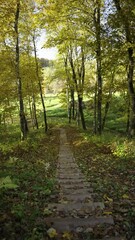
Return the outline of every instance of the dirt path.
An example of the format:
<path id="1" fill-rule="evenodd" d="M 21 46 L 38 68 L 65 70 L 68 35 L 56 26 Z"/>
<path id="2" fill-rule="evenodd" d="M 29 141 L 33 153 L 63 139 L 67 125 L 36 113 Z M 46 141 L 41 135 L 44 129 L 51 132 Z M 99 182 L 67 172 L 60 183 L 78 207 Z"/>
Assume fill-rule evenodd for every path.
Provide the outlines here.
<path id="1" fill-rule="evenodd" d="M 112 216 L 103 216 L 104 208 L 104 202 L 95 202 L 94 199 L 95 193 L 94 193 L 90 183 L 86 181 L 84 176 L 81 172 L 78 166 L 75 161 L 73 154 L 67 141 L 66 133 L 64 129 L 60 129 L 60 144 L 59 157 L 57 171 L 57 178 L 59 185 L 59 199 L 57 203 L 52 203 L 47 206 L 52 214 L 51 216 L 46 218 L 46 222 L 51 223 L 51 227 L 55 228 L 58 233 L 62 233 L 66 231 L 71 232 L 78 234 L 83 233 L 92 236 L 94 228 L 103 226 L 108 229 L 110 226 L 114 225 L 114 221 Z M 111 239 L 119 240 L 126 239 L 119 237 L 109 237 L 104 239 L 113 240 Z M 73 239 L 78 239 L 77 237 Z"/>

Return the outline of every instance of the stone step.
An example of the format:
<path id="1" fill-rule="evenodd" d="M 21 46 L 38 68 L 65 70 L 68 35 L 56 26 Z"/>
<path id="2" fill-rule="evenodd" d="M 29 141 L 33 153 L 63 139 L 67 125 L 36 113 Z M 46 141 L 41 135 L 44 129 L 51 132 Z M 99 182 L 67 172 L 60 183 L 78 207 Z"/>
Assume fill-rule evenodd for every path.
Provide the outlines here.
<path id="1" fill-rule="evenodd" d="M 66 189 L 60 190 L 60 192 L 58 193 L 65 195 L 71 195 L 72 194 L 73 195 L 80 194 L 80 195 L 92 193 L 92 195 L 95 195 L 95 193 L 93 193 L 93 189 L 91 188 L 84 188 L 80 189 Z"/>
<path id="2" fill-rule="evenodd" d="M 72 182 L 72 184 L 66 184 L 61 182 L 60 186 L 62 190 L 63 189 L 73 189 L 71 190 L 78 189 L 84 189 L 86 187 L 90 187 L 90 184 L 86 182 L 84 183 L 76 183 Z"/>
<path id="3" fill-rule="evenodd" d="M 57 172 L 56 176 L 57 178 L 62 179 L 74 179 L 72 180 L 79 179 L 85 179 L 82 173 L 80 173 L 70 174 L 72 173 L 68 174 L 60 173 L 59 175 Z"/>
<path id="4" fill-rule="evenodd" d="M 60 197 L 60 199 L 67 201 L 79 202 L 83 202 L 81 201 L 86 202 L 93 201 L 93 198 L 91 194 L 82 194 L 84 195 L 78 194 L 71 194 L 65 195 L 67 194 L 61 194 Z"/>
<path id="5" fill-rule="evenodd" d="M 82 181 L 86 181 L 86 180 L 83 176 L 79 177 L 77 175 L 77 178 L 73 177 L 72 175 L 70 178 L 68 174 L 68 177 L 65 178 L 64 174 L 63 174 L 59 176 L 57 174 L 57 180 L 63 180 L 67 181 L 65 180 L 69 181 L 69 180 L 73 181 L 77 180 Z"/>
<path id="6" fill-rule="evenodd" d="M 57 180 L 58 184 L 85 184 L 89 182 L 84 179 L 80 179 L 78 178 L 76 179 L 59 179 Z"/>
<path id="7" fill-rule="evenodd" d="M 59 178 L 72 179 L 79 179 L 84 178 L 83 174 L 79 172 L 80 173 L 71 173 L 67 174 L 67 173 L 64 174 L 63 172 L 59 173 L 57 171 L 56 177 Z"/>
<path id="8" fill-rule="evenodd" d="M 83 230 L 84 232 L 86 228 L 90 227 L 94 227 L 98 225 L 104 225 L 102 224 L 113 225 L 114 223 L 113 218 L 110 216 L 102 217 L 98 217 L 90 216 L 92 217 L 84 218 L 63 218 L 59 217 L 50 218 L 52 217 L 45 218 L 45 222 L 48 224 L 51 224 L 52 227 L 55 228 L 57 232 L 72 231 L 76 232 L 79 227 L 83 228 Z"/>
<path id="9" fill-rule="evenodd" d="M 66 150 L 67 153 L 65 155 L 65 152 L 59 154 L 59 160 L 64 159 L 66 159 L 67 162 L 68 158 L 71 163 L 71 158 L 73 160 L 72 163 L 74 161 L 73 156 L 73 155 Z"/>
<path id="10" fill-rule="evenodd" d="M 80 169 L 75 166 L 71 165 L 73 166 L 66 165 L 64 166 L 62 165 L 58 165 L 57 167 L 58 171 L 60 171 L 65 170 L 65 169 L 69 171 L 70 170 L 74 172 L 77 171 L 77 172 L 81 172 Z"/>
<path id="11" fill-rule="evenodd" d="M 103 202 L 94 202 L 92 201 L 88 203 L 56 203 L 48 204 L 48 209 L 51 210 L 53 209 L 57 211 L 62 211 L 64 212 L 76 210 L 77 211 L 85 211 L 83 212 L 87 213 L 91 212 L 98 208 L 100 208 L 102 211 L 105 207 Z"/>
<path id="12" fill-rule="evenodd" d="M 126 237 L 121 237 L 123 236 L 119 237 L 108 237 L 110 236 L 100 239 L 94 239 L 97 240 L 126 240 Z"/>
<path id="13" fill-rule="evenodd" d="M 57 169 L 60 170 L 69 170 L 69 169 L 73 171 L 74 170 L 75 171 L 79 171 L 77 170 L 81 171 L 77 168 L 77 166 L 72 164 L 71 166 L 68 164 L 64 164 L 66 165 L 57 165 Z"/>
<path id="14" fill-rule="evenodd" d="M 81 174 L 81 172 L 78 168 L 77 170 L 71 169 L 57 169 L 57 174 L 60 175 L 64 173 L 65 171 L 67 176 L 68 174 L 69 176 L 72 175 L 77 174 Z"/>
<path id="15" fill-rule="evenodd" d="M 89 187 L 85 186 L 87 187 L 82 186 L 81 188 L 81 186 L 77 188 L 75 188 L 75 187 L 71 185 L 71 187 L 67 188 L 65 187 L 64 189 L 64 187 L 60 185 L 59 188 L 59 192 L 65 194 L 73 194 L 71 195 L 80 194 L 81 195 L 82 193 L 82 195 L 86 193 L 88 193 L 86 194 L 90 193 L 94 195 L 95 195 L 97 194 L 93 193 L 93 188 Z"/>

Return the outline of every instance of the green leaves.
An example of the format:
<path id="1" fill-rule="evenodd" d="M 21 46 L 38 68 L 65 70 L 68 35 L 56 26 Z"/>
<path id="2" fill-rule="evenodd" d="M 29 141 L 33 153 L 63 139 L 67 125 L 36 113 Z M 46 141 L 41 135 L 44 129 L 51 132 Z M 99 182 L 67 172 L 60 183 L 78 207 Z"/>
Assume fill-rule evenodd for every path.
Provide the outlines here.
<path id="1" fill-rule="evenodd" d="M 2 178 L 0 180 L 0 188 L 11 189 L 15 189 L 19 186 L 16 184 L 11 180 L 10 176 L 6 176 L 8 177 Z"/>

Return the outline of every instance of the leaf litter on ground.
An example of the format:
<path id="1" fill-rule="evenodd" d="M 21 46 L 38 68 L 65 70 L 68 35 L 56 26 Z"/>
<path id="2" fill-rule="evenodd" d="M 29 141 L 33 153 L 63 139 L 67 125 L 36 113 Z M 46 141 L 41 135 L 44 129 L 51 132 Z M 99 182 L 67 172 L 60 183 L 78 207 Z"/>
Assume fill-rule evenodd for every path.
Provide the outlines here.
<path id="1" fill-rule="evenodd" d="M 49 213 L 46 208 L 46 204 L 51 201 L 51 194 L 57 199 L 55 175 L 56 168 L 59 148 L 59 133 L 58 129 L 53 129 L 50 135 L 45 135 L 40 139 L 34 143 L 34 142 L 27 144 L 24 143 L 23 148 L 20 143 L 13 151 L 6 155 L 4 157 L 1 162 L 0 183 L 1 192 L 0 193 L 0 205 L 1 211 L 0 216 L 1 238 L 15 240 L 13 239 L 27 240 L 42 239 L 47 238 L 46 226 L 44 223 L 44 215 Z"/>
<path id="2" fill-rule="evenodd" d="M 97 140 L 96 143 L 96 138 L 90 137 L 85 137 L 85 133 L 81 133 L 79 130 L 74 127 L 69 127 L 67 131 L 68 140 L 72 147 L 76 160 L 82 171 L 86 177 L 91 183 L 94 189 L 94 192 L 98 193 L 95 200 L 98 201 L 104 200 L 105 206 L 104 215 L 112 215 L 114 219 L 115 223 L 114 227 L 110 230 L 115 236 L 120 235 L 125 236 L 129 240 L 134 239 L 135 235 L 135 177 L 134 173 L 135 165 L 135 160 L 134 155 L 131 154 L 131 151 L 129 151 L 129 156 L 126 147 L 126 155 L 121 155 L 115 153 L 118 151 L 115 151 L 113 141 L 111 149 L 111 142 L 107 143 Z M 102 236 L 106 234 L 104 230 Z M 124 149 L 122 149 L 122 150 L 124 154 Z M 125 145 L 125 140 L 124 145 Z"/>

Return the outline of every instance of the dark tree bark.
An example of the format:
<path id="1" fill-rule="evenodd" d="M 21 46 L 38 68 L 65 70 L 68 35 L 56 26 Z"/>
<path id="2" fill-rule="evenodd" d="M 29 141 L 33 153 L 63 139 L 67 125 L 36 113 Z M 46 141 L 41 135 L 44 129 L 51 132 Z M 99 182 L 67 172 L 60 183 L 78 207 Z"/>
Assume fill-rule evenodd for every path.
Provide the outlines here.
<path id="1" fill-rule="evenodd" d="M 81 67 L 78 71 L 78 75 L 79 81 L 78 83 L 77 78 L 76 72 L 74 66 L 74 64 L 72 54 L 72 49 L 70 49 L 70 53 L 69 60 L 72 72 L 73 80 L 73 81 L 75 85 L 78 97 L 78 107 L 79 113 L 78 113 L 80 116 L 83 129 L 86 130 L 86 126 L 85 121 L 83 110 L 83 106 L 82 102 L 83 98 L 83 89 L 85 73 L 84 62 L 84 56 L 83 49 L 81 50 L 82 52 L 82 60 Z"/>
<path id="2" fill-rule="evenodd" d="M 31 82 L 32 94 L 32 114 L 31 114 L 33 125 L 33 129 L 35 126 L 37 130 L 38 128 L 38 120 L 37 115 L 36 104 L 36 100 L 34 90 L 34 86 L 33 81 L 31 78 Z M 30 47 L 28 43 L 27 48 L 27 53 L 29 61 L 29 64 L 31 62 L 30 57 Z"/>
<path id="3" fill-rule="evenodd" d="M 128 77 L 128 87 L 130 96 L 131 106 L 131 114 L 130 123 L 129 130 L 129 134 L 131 137 L 135 135 L 135 91 L 133 83 L 133 79 L 134 65 L 133 53 L 133 49 L 131 48 L 128 49 L 129 62 Z"/>
<path id="4" fill-rule="evenodd" d="M 79 86 L 78 95 L 79 111 L 81 119 L 82 126 L 84 130 L 86 130 L 86 126 L 85 121 L 83 109 L 83 90 L 84 86 L 85 72 L 85 61 L 83 47 L 81 47 L 81 65 L 79 73 L 78 71 L 79 81 Z"/>
<path id="5" fill-rule="evenodd" d="M 67 88 L 69 88 L 68 91 L 69 96 L 68 97 L 68 109 L 69 123 L 71 123 L 71 119 L 73 119 L 74 121 L 75 117 L 75 107 L 74 92 L 74 87 L 70 78 L 69 79 L 68 64 L 68 58 L 67 56 L 64 60 L 65 68 L 65 70 L 67 78 Z"/>
<path id="6" fill-rule="evenodd" d="M 28 98 L 29 108 L 30 113 L 30 117 L 33 123 L 32 109 L 31 104 L 31 98 L 29 94 Z"/>
<path id="7" fill-rule="evenodd" d="M 128 102 L 127 115 L 127 119 L 126 130 L 127 136 L 129 134 L 130 122 L 130 99 L 128 97 Z"/>
<path id="8" fill-rule="evenodd" d="M 114 79 L 115 72 L 113 70 L 111 80 L 109 88 L 109 92 L 105 106 L 104 117 L 103 115 L 102 126 L 102 131 L 103 131 L 105 126 L 107 115 L 109 110 L 112 97 L 112 91 Z"/>
<path id="9" fill-rule="evenodd" d="M 20 75 L 20 58 L 19 41 L 19 35 L 18 26 L 19 22 L 20 6 L 20 0 L 17 0 L 16 5 L 17 3 L 16 8 L 15 19 L 15 23 L 14 27 L 16 36 L 16 65 L 15 63 L 16 71 L 16 76 L 18 88 L 19 105 L 19 109 L 20 113 L 19 112 L 20 117 L 20 121 L 21 135 L 21 140 L 24 140 L 27 136 L 28 129 L 27 122 L 24 111 L 24 106 L 22 92 L 22 83 Z"/>
<path id="10" fill-rule="evenodd" d="M 129 133 L 128 133 L 131 137 L 135 135 L 135 91 L 133 83 L 134 69 L 134 53 L 133 48 L 134 47 L 130 46 L 127 51 L 129 63 L 128 65 L 127 76 L 128 84 L 128 88 L 130 99 L 130 120 L 129 129 Z M 120 4 L 120 0 L 114 0 L 115 5 L 120 18 L 121 23 L 123 24 L 125 30 L 126 40 L 128 44 L 129 42 L 132 46 L 133 43 L 135 43 L 134 38 L 131 33 L 130 22 L 128 16 L 129 15 L 125 15 L 123 9 L 122 9 Z"/>
<path id="11" fill-rule="evenodd" d="M 33 35 L 33 40 L 34 52 L 35 58 L 36 72 L 37 77 L 39 86 L 39 90 L 42 104 L 43 110 L 44 121 L 45 127 L 45 132 L 47 132 L 48 128 L 47 121 L 46 110 L 44 100 L 42 91 L 42 87 L 40 78 L 39 74 L 39 70 L 37 58 L 36 49 L 35 38 Z"/>
<path id="12" fill-rule="evenodd" d="M 98 133 L 97 132 L 97 83 L 95 84 L 95 88 L 94 101 L 94 117 L 93 130 L 94 134 Z"/>
<path id="13" fill-rule="evenodd" d="M 71 115 L 72 119 L 75 120 L 75 104 L 74 91 L 73 86 L 70 91 L 71 93 L 71 100 L 72 104 Z"/>
<path id="14" fill-rule="evenodd" d="M 84 117 L 83 108 L 83 101 L 81 96 L 78 96 L 78 102 L 79 108 L 79 112 L 81 119 L 82 126 L 84 130 L 86 130 L 86 126 Z"/>
<path id="15" fill-rule="evenodd" d="M 37 116 L 36 109 L 35 96 L 33 92 L 32 97 L 32 107 L 33 113 L 34 127 L 35 125 L 38 130 L 38 123 Z"/>
<path id="16" fill-rule="evenodd" d="M 97 0 L 96 3 L 96 5 L 94 13 L 94 21 L 96 33 L 96 54 L 97 72 L 97 130 L 98 134 L 101 134 L 102 132 L 102 83 L 101 66 L 101 34 L 100 17 L 100 1 Z"/>

